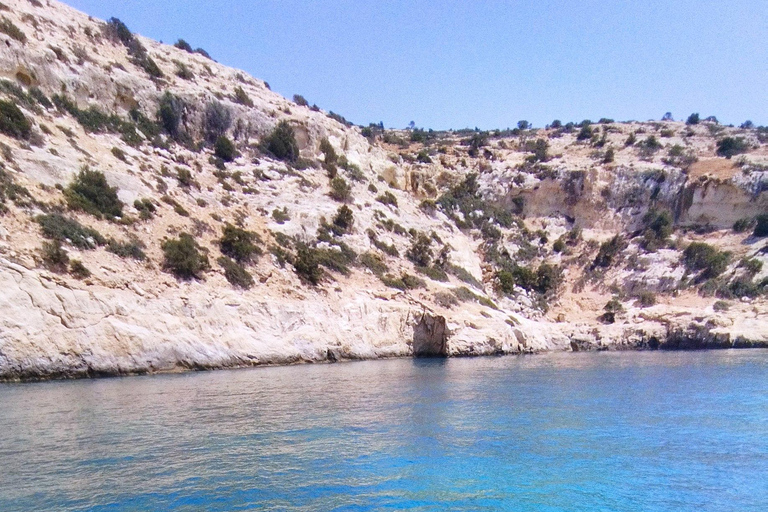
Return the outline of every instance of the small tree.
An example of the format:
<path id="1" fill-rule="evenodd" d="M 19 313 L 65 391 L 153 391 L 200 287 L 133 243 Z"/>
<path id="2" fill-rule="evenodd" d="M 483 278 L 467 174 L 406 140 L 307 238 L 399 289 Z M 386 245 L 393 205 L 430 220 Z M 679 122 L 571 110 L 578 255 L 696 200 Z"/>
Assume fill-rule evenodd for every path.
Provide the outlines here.
<path id="1" fill-rule="evenodd" d="M 333 221 L 333 230 L 335 234 L 340 235 L 348 233 L 352 228 L 354 224 L 354 216 L 352 210 L 347 205 L 343 205 L 338 209 Z"/>
<path id="2" fill-rule="evenodd" d="M 164 254 L 163 268 L 172 273 L 178 278 L 183 280 L 198 279 L 203 275 L 201 274 L 210 268 L 209 262 L 207 256 L 201 252 L 201 248 L 196 242 L 192 235 L 185 233 L 181 233 L 178 238 L 164 241 L 161 246 Z"/>
<path id="3" fill-rule="evenodd" d="M 178 139 L 181 133 L 181 125 L 185 111 L 185 103 L 178 97 L 167 91 L 160 99 L 157 115 L 159 121 L 164 131 L 174 139 Z"/>
<path id="4" fill-rule="evenodd" d="M 738 137 L 726 137 L 718 141 L 716 153 L 720 156 L 730 159 L 733 156 L 746 152 L 750 148 L 744 138 Z"/>
<path id="5" fill-rule="evenodd" d="M 332 179 L 330 183 L 331 189 L 329 196 L 333 199 L 340 202 L 348 202 L 351 198 L 351 188 L 347 182 L 341 176 L 337 176 Z"/>
<path id="6" fill-rule="evenodd" d="M 8 101 L 0 100 L 0 133 L 19 139 L 28 140 L 31 135 L 31 123 L 24 115 L 20 109 L 14 104 Z"/>
<path id="7" fill-rule="evenodd" d="M 763 237 L 768 236 L 768 214 L 761 214 L 756 217 L 756 222 L 753 234 L 756 237 Z"/>
<path id="8" fill-rule="evenodd" d="M 246 263 L 252 261 L 253 257 L 261 254 L 261 250 L 257 244 L 260 240 L 257 234 L 227 223 L 223 230 L 222 237 L 219 241 L 220 250 L 225 255 L 235 260 L 239 263 Z"/>
<path id="9" fill-rule="evenodd" d="M 87 167 L 83 167 L 70 185 L 65 189 L 64 193 L 69 207 L 76 210 L 81 210 L 98 217 L 121 217 L 123 204 L 117 196 L 117 188 L 109 186 L 103 172 L 91 170 Z"/>
<path id="10" fill-rule="evenodd" d="M 230 162 L 234 160 L 237 152 L 234 144 L 226 135 L 221 135 L 216 140 L 214 147 L 214 155 L 225 162 Z"/>
<path id="11" fill-rule="evenodd" d="M 686 123 L 688 125 L 695 125 L 699 124 L 700 120 L 700 117 L 698 113 L 693 113 L 687 118 Z"/>
<path id="12" fill-rule="evenodd" d="M 284 120 L 279 122 L 272 132 L 262 141 L 262 147 L 276 158 L 285 161 L 292 163 L 297 161 L 299 157 L 299 150 L 293 129 L 287 121 Z"/>
<path id="13" fill-rule="evenodd" d="M 204 132 L 207 141 L 213 143 L 220 137 L 224 135 L 230 127 L 232 122 L 232 116 L 228 107 L 217 101 L 212 101 L 206 106 L 204 122 Z"/>
<path id="14" fill-rule="evenodd" d="M 431 265 L 434 255 L 431 247 L 432 241 L 430 237 L 423 232 L 419 232 L 414 238 L 410 247 L 406 253 L 406 257 L 417 266 L 422 267 L 428 267 Z"/>

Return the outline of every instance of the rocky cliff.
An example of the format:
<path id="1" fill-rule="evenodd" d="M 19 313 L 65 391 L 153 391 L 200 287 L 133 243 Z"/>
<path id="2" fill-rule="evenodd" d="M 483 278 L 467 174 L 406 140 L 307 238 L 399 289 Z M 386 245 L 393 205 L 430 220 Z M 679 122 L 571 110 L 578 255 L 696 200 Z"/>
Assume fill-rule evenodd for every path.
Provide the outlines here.
<path id="1" fill-rule="evenodd" d="M 134 34 L 118 20 L 99 21 L 52 0 L 5 0 L 0 6 L 0 283 L 0 379 L 18 379 L 128 374 L 189 369 L 419 355 L 469 355 L 620 348 L 688 348 L 768 345 L 768 252 L 762 227 L 768 208 L 768 133 L 763 128 L 722 126 L 711 120 L 699 123 L 599 121 L 500 131 L 387 130 L 380 126 L 358 127 L 297 97 L 293 102 L 272 92 L 266 83 L 218 63 L 183 42 L 166 46 Z"/>

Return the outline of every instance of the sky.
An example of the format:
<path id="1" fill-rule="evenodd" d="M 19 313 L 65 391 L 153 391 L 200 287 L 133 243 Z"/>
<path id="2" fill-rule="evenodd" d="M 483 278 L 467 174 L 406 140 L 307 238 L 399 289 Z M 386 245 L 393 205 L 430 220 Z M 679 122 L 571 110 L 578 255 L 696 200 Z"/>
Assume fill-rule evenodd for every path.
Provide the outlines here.
<path id="1" fill-rule="evenodd" d="M 564 122 L 591 119 L 639 120 L 660 119 L 667 111 L 680 120 L 695 112 L 716 116 L 722 124 L 740 124 L 748 119 L 759 125 L 768 125 L 768 0 L 516 0 L 498 1 L 394 0 L 66 0 L 68 4 L 97 18 L 119 17 L 132 31 L 170 44 L 182 37 L 194 47 L 203 47 L 216 60 L 267 81 L 273 90 L 289 98 L 296 94 L 355 123 L 383 122 L 387 128 L 404 128 L 412 120 L 417 127 L 442 129 L 514 127 L 520 119 L 541 127 L 558 118 Z"/>

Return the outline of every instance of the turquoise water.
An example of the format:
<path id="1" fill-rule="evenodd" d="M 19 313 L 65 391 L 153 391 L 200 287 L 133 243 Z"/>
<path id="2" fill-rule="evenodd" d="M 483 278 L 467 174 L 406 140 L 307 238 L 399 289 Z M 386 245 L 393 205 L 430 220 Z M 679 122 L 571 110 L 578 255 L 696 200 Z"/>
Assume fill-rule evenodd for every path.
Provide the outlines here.
<path id="1" fill-rule="evenodd" d="M 622 511 L 768 511 L 768 350 L 735 351 L 553 354 L 536 356 L 437 360 L 395 360 L 101 380 L 0 385 L 0 510 L 6 512 L 44 510 L 69 511 L 399 510 Z"/>

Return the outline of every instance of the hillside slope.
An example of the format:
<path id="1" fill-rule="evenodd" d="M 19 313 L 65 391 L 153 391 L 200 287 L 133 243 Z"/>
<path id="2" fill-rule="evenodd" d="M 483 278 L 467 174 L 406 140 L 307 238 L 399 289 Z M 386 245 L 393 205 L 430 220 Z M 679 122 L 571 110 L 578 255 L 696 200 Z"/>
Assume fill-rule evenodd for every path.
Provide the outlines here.
<path id="1" fill-rule="evenodd" d="M 463 355 L 585 349 L 768 345 L 767 254 L 762 215 L 768 214 L 768 133 L 761 128 L 720 126 L 716 121 L 570 124 L 492 132 L 399 130 L 352 126 L 339 116 L 271 92 L 267 83 L 217 63 L 186 45 L 167 46 L 133 34 L 118 20 L 102 23 L 55 1 L 5 0 L 0 6 L 0 147 L 3 157 L 0 173 L 0 379 L 106 375 L 233 366 L 429 354 Z"/>

